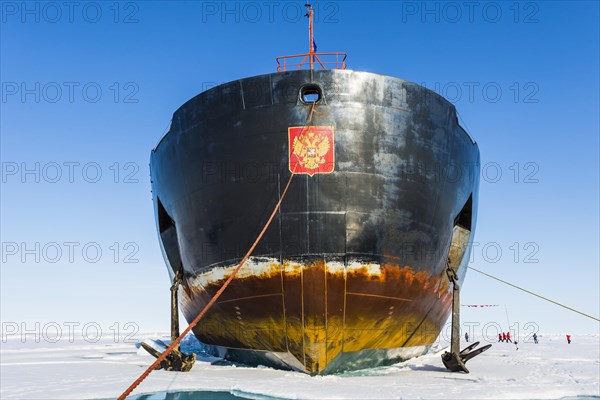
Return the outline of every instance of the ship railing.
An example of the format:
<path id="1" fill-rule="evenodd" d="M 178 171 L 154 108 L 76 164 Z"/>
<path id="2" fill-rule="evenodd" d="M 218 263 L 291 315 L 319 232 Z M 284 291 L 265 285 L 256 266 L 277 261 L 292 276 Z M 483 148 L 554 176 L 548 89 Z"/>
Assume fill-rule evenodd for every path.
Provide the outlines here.
<path id="1" fill-rule="evenodd" d="M 278 72 L 284 72 L 288 70 L 299 70 L 303 68 L 313 69 L 315 66 L 319 66 L 323 69 L 346 69 L 346 62 L 347 54 L 343 52 L 323 52 L 319 53 L 314 52 L 310 53 L 300 54 L 276 57 Z"/>

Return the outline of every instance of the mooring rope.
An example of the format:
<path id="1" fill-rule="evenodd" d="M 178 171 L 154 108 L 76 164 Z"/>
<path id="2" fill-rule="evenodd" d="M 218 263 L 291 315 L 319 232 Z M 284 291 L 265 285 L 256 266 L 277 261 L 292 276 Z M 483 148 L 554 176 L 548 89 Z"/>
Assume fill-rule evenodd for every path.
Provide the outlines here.
<path id="1" fill-rule="evenodd" d="M 574 312 L 582 315 L 593 320 L 600 322 L 600 319 L 580 311 L 553 300 L 513 284 L 506 281 L 484 272 L 472 267 L 468 267 L 468 268 L 486 276 L 518 289 L 532 295 L 547 301 L 564 308 Z M 508 319 L 508 313 L 507 316 Z"/>
<path id="2" fill-rule="evenodd" d="M 297 162 L 291 174 L 283 191 L 280 198 L 260 233 L 248 251 L 232 273 L 222 286 L 216 293 L 210 301 L 189 325 L 154 362 L 118 397 L 118 400 L 123 400 L 132 393 L 139 384 L 148 377 L 151 372 L 169 355 L 187 334 L 193 329 L 221 295 L 250 256 L 260 241 L 278 211 L 285 196 L 296 173 L 295 172 L 298 165 Z M 313 102 L 307 121 L 304 128 L 298 136 L 300 139 L 311 124 L 314 112 L 317 102 Z"/>

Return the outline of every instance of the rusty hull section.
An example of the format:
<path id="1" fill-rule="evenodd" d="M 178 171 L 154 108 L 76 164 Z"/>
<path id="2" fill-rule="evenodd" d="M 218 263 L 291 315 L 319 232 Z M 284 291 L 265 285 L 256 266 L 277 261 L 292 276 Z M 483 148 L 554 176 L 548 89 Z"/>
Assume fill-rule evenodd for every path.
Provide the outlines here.
<path id="1" fill-rule="evenodd" d="M 313 374 L 335 372 L 346 369 L 345 363 L 335 361 L 343 358 L 343 353 L 355 353 L 364 350 L 426 347 L 433 343 L 447 318 L 451 299 L 447 280 L 392 263 L 380 265 L 354 261 L 346 265 L 339 261 L 285 261 L 282 265 L 278 260 L 254 258 L 242 268 L 239 278 L 235 279 L 194 331 L 203 343 L 233 349 L 261 350 L 273 353 L 289 353 L 297 362 L 282 361 L 292 367 Z M 222 285 L 234 267 L 210 271 L 191 280 L 184 294 L 184 313 L 189 320 L 196 316 Z M 398 357 L 370 360 L 369 365 L 391 362 L 402 358 L 402 353 L 398 353 Z M 240 361 L 244 361 L 248 356 L 238 351 Z"/>

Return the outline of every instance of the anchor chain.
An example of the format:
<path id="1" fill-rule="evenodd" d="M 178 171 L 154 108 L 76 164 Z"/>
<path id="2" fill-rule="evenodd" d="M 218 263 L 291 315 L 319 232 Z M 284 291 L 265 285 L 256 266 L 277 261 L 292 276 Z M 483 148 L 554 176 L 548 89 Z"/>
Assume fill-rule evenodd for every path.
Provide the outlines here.
<path id="1" fill-rule="evenodd" d="M 176 371 L 187 372 L 191 370 L 196 360 L 196 354 L 185 354 L 181 352 L 179 343 L 178 342 L 169 354 L 163 359 L 160 362 L 154 369 L 157 370 L 163 369 L 169 371 Z M 172 284 L 170 289 L 171 293 L 171 341 L 175 342 L 180 335 L 179 330 L 178 290 L 181 284 L 182 286 L 183 268 L 181 268 L 175 273 Z M 141 344 L 143 348 L 157 359 L 163 354 L 146 343 L 142 342 Z"/>
<path id="2" fill-rule="evenodd" d="M 489 344 L 478 349 L 474 349 L 480 344 L 477 342 L 460 351 L 460 290 L 459 279 L 456 271 L 450 265 L 449 260 L 446 267 L 446 273 L 450 282 L 453 286 L 452 317 L 451 345 L 450 352 L 445 352 L 442 356 L 442 360 L 447 369 L 452 372 L 461 372 L 470 373 L 465 364 L 467 361 L 476 356 L 489 349 L 493 345 Z"/>

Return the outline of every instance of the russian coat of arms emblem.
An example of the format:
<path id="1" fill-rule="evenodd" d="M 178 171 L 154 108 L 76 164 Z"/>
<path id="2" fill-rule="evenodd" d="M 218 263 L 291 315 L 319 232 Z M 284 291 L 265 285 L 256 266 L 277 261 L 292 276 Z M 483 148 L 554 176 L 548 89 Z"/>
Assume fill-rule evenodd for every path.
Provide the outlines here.
<path id="1" fill-rule="evenodd" d="M 307 174 L 311 176 L 317 173 L 329 173 L 333 172 L 335 159 L 334 154 L 334 126 L 304 126 L 300 127 L 288 127 L 288 133 L 289 155 L 289 171 L 296 174 Z"/>

